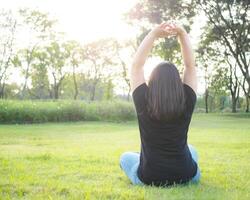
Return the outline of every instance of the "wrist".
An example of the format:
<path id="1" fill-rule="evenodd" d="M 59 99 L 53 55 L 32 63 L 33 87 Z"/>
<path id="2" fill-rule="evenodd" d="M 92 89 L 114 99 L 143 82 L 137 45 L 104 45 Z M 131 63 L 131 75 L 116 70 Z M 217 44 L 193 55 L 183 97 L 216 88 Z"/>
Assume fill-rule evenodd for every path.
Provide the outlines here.
<path id="1" fill-rule="evenodd" d="M 155 30 L 151 30 L 148 34 L 148 36 L 154 39 L 158 38 L 157 37 L 157 34 Z"/>
<path id="2" fill-rule="evenodd" d="M 183 29 L 179 31 L 178 34 L 179 37 L 184 37 L 188 35 L 188 34 L 185 29 Z"/>

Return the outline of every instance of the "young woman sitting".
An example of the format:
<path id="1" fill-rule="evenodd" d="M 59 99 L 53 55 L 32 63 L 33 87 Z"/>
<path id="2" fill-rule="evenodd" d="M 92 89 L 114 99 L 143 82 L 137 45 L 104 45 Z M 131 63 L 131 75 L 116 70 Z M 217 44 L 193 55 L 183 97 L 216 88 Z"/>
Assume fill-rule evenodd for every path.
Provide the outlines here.
<path id="1" fill-rule="evenodd" d="M 189 125 L 191 120 L 196 101 L 197 82 L 195 62 L 188 34 L 183 27 L 173 23 L 163 23 L 156 27 L 144 38 L 137 51 L 134 58 L 131 70 L 131 78 L 132 94 L 137 114 L 141 141 L 141 153 L 131 152 L 122 153 L 120 160 L 120 166 L 133 184 L 141 184 L 161 186 L 191 182 L 198 182 L 200 178 L 200 171 L 198 167 L 198 158 L 196 150 L 192 146 L 187 144 L 187 137 Z M 175 64 L 168 62 L 163 62 L 157 65 L 152 72 L 147 85 L 144 76 L 144 64 L 153 46 L 154 41 L 159 38 L 169 37 L 170 36 L 177 36 L 181 47 L 181 51 L 184 62 L 184 71 L 182 80 Z"/>

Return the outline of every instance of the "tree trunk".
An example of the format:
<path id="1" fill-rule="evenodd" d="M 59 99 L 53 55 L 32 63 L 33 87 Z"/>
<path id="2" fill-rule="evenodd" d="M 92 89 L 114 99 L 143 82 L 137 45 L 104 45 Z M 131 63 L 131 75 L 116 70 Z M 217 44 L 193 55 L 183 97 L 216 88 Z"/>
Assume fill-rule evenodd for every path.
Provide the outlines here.
<path id="1" fill-rule="evenodd" d="M 74 100 L 76 100 L 78 95 L 78 87 L 76 79 L 75 70 L 75 66 L 73 66 L 73 75 L 74 87 L 75 89 Z"/>
<path id="2" fill-rule="evenodd" d="M 249 113 L 249 96 L 246 96 L 246 111 L 244 112 Z"/>
<path id="3" fill-rule="evenodd" d="M 235 96 L 232 96 L 232 113 L 236 113 L 237 99 Z"/>
<path id="4" fill-rule="evenodd" d="M 236 113 L 237 109 L 236 111 L 237 105 L 237 101 L 239 97 L 239 91 L 237 87 L 239 87 L 237 85 L 233 88 L 234 89 L 230 88 L 232 101 L 232 113 Z"/>
<path id="5" fill-rule="evenodd" d="M 27 66 L 27 67 L 25 71 L 25 80 L 23 88 L 22 87 L 21 99 L 24 99 L 25 94 L 27 86 L 27 83 L 29 76 L 30 63 L 28 61 Z"/>
<path id="6" fill-rule="evenodd" d="M 225 97 L 223 95 L 220 99 L 220 110 L 222 111 L 225 107 Z"/>
<path id="7" fill-rule="evenodd" d="M 205 91 L 205 103 L 206 113 L 208 113 L 208 102 L 209 92 L 207 88 Z"/>
<path id="8" fill-rule="evenodd" d="M 3 99 L 3 91 L 1 87 L 0 92 L 0 99 Z"/>
<path id="9" fill-rule="evenodd" d="M 130 93 L 128 91 L 127 97 L 127 101 L 130 101 Z"/>
<path id="10" fill-rule="evenodd" d="M 56 85 L 54 87 L 54 99 L 58 99 L 59 97 L 59 87 L 60 86 Z"/>
<path id="11" fill-rule="evenodd" d="M 95 94 L 97 83 L 99 81 L 95 80 L 93 84 L 92 94 L 91 97 L 91 101 L 94 101 L 95 99 Z"/>
<path id="12" fill-rule="evenodd" d="M 130 94 L 131 88 L 129 86 L 129 90 L 127 96 L 127 101 L 130 101 Z"/>
<path id="13" fill-rule="evenodd" d="M 49 98 L 52 99 L 53 99 L 53 90 L 52 86 L 49 86 L 48 92 L 49 94 Z M 51 88 L 51 89 L 50 90 L 50 88 Z"/>
<path id="14" fill-rule="evenodd" d="M 4 92 L 5 84 L 4 82 L 1 86 L 0 84 L 0 99 L 3 99 L 4 97 Z"/>

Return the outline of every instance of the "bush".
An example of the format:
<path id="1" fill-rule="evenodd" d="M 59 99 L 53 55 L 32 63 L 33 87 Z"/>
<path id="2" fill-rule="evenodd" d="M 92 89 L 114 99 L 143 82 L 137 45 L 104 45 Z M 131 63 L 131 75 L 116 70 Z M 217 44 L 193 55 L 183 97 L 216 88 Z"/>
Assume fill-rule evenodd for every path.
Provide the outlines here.
<path id="1" fill-rule="evenodd" d="M 5 100 L 0 100 L 0 123 L 31 123 L 54 122 L 77 121 L 97 121 L 101 120 L 106 121 L 123 121 L 134 120 L 136 116 L 134 108 L 132 102 L 116 101 L 112 101 L 92 102 L 90 103 L 82 101 L 64 101 L 60 100 L 56 101 L 27 101 Z"/>

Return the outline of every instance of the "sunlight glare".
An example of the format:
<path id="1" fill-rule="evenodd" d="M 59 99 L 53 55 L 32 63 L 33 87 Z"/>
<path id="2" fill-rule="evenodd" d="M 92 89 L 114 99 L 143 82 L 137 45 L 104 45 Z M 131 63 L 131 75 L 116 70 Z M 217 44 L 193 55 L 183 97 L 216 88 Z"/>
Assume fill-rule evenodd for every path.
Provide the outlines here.
<path id="1" fill-rule="evenodd" d="M 132 27 L 127 24 L 123 19 L 125 14 L 138 0 L 107 0 L 103 1 L 99 0 L 72 0 L 68 1 L 54 0 L 53 1 L 49 0 L 10 0 L 1 2 L 0 8 L 9 9 L 30 8 L 34 9 L 38 9 L 42 11 L 47 12 L 53 17 L 58 20 L 59 24 L 59 31 L 63 31 L 70 39 L 74 39 L 84 43 L 95 40 L 99 38 L 110 37 L 114 37 L 120 39 L 130 38 L 131 36 L 134 37 L 136 30 Z"/>

